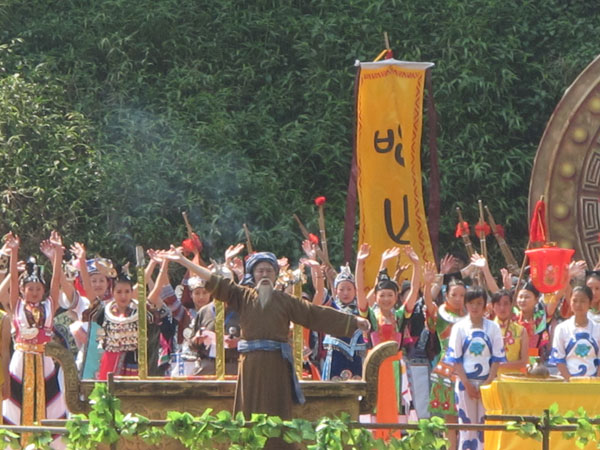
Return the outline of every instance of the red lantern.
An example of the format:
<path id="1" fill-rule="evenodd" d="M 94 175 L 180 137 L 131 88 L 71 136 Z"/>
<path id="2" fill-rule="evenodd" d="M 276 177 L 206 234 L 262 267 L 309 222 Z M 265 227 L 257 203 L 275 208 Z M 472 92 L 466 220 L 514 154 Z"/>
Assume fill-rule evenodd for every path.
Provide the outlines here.
<path id="1" fill-rule="evenodd" d="M 533 284 L 541 293 L 548 293 L 562 289 L 568 280 L 566 275 L 568 267 L 575 250 L 571 249 L 566 249 L 548 245 L 543 247 L 525 251 L 530 262 L 530 271 Z"/>

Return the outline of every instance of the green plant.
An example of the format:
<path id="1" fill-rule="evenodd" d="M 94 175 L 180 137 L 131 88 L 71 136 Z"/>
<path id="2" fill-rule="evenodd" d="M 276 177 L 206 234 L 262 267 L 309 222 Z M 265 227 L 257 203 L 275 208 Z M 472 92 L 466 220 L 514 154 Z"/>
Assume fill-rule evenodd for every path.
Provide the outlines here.
<path id="1" fill-rule="evenodd" d="M 105 384 L 98 382 L 90 396 L 91 411 L 88 418 L 83 414 L 73 415 L 67 422 L 66 427 L 69 431 L 67 438 L 69 449 L 95 449 L 99 443 L 109 444 L 117 442 L 121 438 L 132 438 L 137 436 L 150 445 L 159 445 L 165 439 L 175 439 L 188 449 L 207 449 L 227 443 L 231 449 L 257 450 L 263 448 L 268 438 L 282 438 L 289 443 L 304 443 L 310 450 L 351 448 L 357 450 L 366 448 L 407 450 L 418 449 L 432 450 L 441 448 L 445 442 L 440 436 L 445 430 L 443 419 L 420 420 L 418 430 L 412 431 L 400 439 L 392 439 L 387 443 L 374 438 L 372 433 L 365 428 L 354 427 L 347 413 L 335 418 L 324 417 L 316 423 L 301 419 L 283 420 L 278 417 L 261 414 L 255 414 L 247 421 L 241 412 L 233 416 L 228 411 L 221 411 L 213 415 L 211 409 L 207 409 L 202 415 L 195 417 L 185 412 L 168 411 L 165 426 L 150 426 L 150 420 L 142 416 L 130 414 L 124 415 L 120 410 L 120 401 L 109 393 Z M 40 443 L 47 437 L 43 435 L 36 438 Z"/>
<path id="2" fill-rule="evenodd" d="M 328 240 L 333 264 L 340 264 L 346 189 L 352 156 L 354 60 L 370 61 L 383 48 L 382 31 L 388 31 L 397 58 L 434 61 L 433 82 L 439 119 L 438 139 L 441 173 L 441 250 L 463 251 L 461 243 L 453 238 L 456 205 L 461 207 L 467 221 L 475 223 L 478 198 L 488 204 L 498 222 L 506 227 L 508 241 L 517 255 L 526 243 L 527 193 L 533 157 L 545 125 L 565 89 L 596 55 L 599 36 L 593 2 L 491 0 L 431 2 L 371 0 L 330 0 L 269 2 L 263 0 L 242 5 L 235 1 L 144 0 L 89 2 L 65 0 L 48 7 L 47 1 L 5 2 L 0 13 L 3 23 L 0 56 L 0 228 L 17 230 L 31 253 L 51 228 L 58 227 L 68 241 L 83 240 L 91 251 L 119 261 L 132 260 L 134 244 L 160 248 L 186 237 L 180 211 L 185 209 L 206 246 L 206 256 L 218 256 L 226 246 L 243 238 L 241 223 L 248 223 L 255 248 L 297 258 L 301 235 L 291 217 L 296 212 L 313 232 L 318 228 L 312 198 L 326 194 Z M 424 179 L 428 186 L 428 144 L 423 140 Z M 493 268 L 500 266 L 500 256 L 490 244 Z"/>

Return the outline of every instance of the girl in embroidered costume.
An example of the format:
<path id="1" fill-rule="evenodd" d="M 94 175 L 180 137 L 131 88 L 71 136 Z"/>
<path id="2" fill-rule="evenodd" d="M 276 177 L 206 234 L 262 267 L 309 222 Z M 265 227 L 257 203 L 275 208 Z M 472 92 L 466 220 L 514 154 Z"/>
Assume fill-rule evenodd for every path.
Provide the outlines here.
<path id="1" fill-rule="evenodd" d="M 455 395 L 457 400 L 459 423 L 483 423 L 483 417 L 485 413 L 481 399 L 479 389 L 481 385 L 489 384 L 495 379 L 499 363 L 506 361 L 503 341 L 499 325 L 485 318 L 487 293 L 481 288 L 470 288 L 466 293 L 464 302 L 469 315 L 457 322 L 452 328 L 445 357 L 445 362 L 452 365 L 458 378 L 455 384 Z M 470 431 L 460 431 L 459 449 L 483 450 L 483 432 Z"/>
<path id="2" fill-rule="evenodd" d="M 538 354 L 542 360 L 546 361 L 549 351 L 549 334 L 548 330 L 558 304 L 559 294 L 552 294 L 548 295 L 549 302 L 546 303 L 540 296 L 539 291 L 534 287 L 532 283 L 528 282 L 518 292 L 516 302 L 519 311 L 517 320 L 520 325 L 524 327 L 528 335 L 530 349 L 537 349 Z"/>
<path id="3" fill-rule="evenodd" d="M 348 379 L 362 376 L 362 369 L 363 359 L 366 353 L 366 345 L 361 331 L 358 330 L 352 338 L 340 338 L 329 335 L 324 336 L 323 344 L 327 352 L 323 366 L 322 380 L 341 379 Z M 336 277 L 334 283 L 334 296 L 330 302 L 330 306 L 334 309 L 355 315 L 359 314 L 357 305 L 355 281 L 348 265 L 340 267 L 341 271 Z"/>
<path id="4" fill-rule="evenodd" d="M 524 327 L 517 323 L 516 318 L 513 313 L 513 303 L 511 293 L 504 289 L 492 294 L 491 300 L 494 314 L 495 315 L 494 322 L 499 325 L 502 334 L 507 362 L 501 362 L 497 373 L 506 373 L 523 372 L 528 362 L 529 337 Z"/>
<path id="5" fill-rule="evenodd" d="M 71 251 L 77 259 L 77 265 L 79 273 L 75 283 L 78 289 L 82 294 L 89 307 L 82 315 L 82 319 L 73 330 L 75 338 L 79 341 L 81 348 L 77 358 L 77 365 L 81 373 L 81 379 L 97 379 L 100 361 L 103 351 L 98 345 L 97 338 L 99 325 L 91 319 L 102 306 L 112 298 L 112 291 L 113 281 L 117 274 L 110 259 L 100 258 L 87 259 L 86 248 L 82 243 L 76 243 L 71 246 Z"/>
<path id="6" fill-rule="evenodd" d="M 10 302 L 13 319 L 15 350 L 10 362 L 11 397 L 3 403 L 3 413 L 5 424 L 30 425 L 45 419 L 58 419 L 66 417 L 66 405 L 59 387 L 57 366 L 51 358 L 44 356 L 45 344 L 52 339 L 52 321 L 57 308 L 60 289 L 61 264 L 64 251 L 60 237 L 57 232 L 52 232 L 50 240 L 54 250 L 52 263 L 53 271 L 49 297 L 44 300 L 45 284 L 41 269 L 32 257 L 27 263 L 25 272 L 19 278 L 17 265 L 20 242 L 19 237 L 11 233 L 6 236 L 7 245 L 10 250 Z"/>
<path id="7" fill-rule="evenodd" d="M 401 349 L 402 343 L 402 336 L 401 331 L 403 321 L 409 317 L 413 311 L 420 285 L 421 267 L 419 258 L 410 246 L 403 249 L 414 265 L 410 288 L 413 293 L 408 295 L 406 302 L 397 309 L 395 307 L 398 297 L 398 285 L 390 279 L 385 268 L 379 272 L 375 292 L 375 306 L 370 307 L 365 293 L 364 272 L 364 263 L 370 252 L 370 244 L 363 243 L 357 255 L 356 270 L 356 278 L 357 302 L 361 316 L 368 318 L 371 324 L 370 338 L 373 346 L 386 341 L 395 340 Z M 396 356 L 385 360 L 380 369 L 380 380 L 378 388 L 378 396 L 376 418 L 377 423 L 394 423 L 398 421 L 399 408 L 402 395 L 401 376 L 401 351 Z M 374 434 L 380 438 L 388 438 L 391 433 L 387 430 L 377 430 Z M 395 251 L 391 249 L 385 252 L 390 255 L 399 255 L 399 249 Z"/>
<path id="8" fill-rule="evenodd" d="M 98 332 L 99 341 L 104 351 L 100 360 L 98 379 L 106 380 L 109 372 L 123 376 L 135 376 L 138 372 L 137 352 L 138 346 L 138 316 L 137 301 L 133 299 L 135 290 L 126 266 L 122 266 L 119 271 L 113 285 L 113 299 L 99 309 L 94 321 L 102 327 Z M 148 325 L 160 323 L 162 329 L 172 337 L 174 331 L 169 310 L 163 306 L 159 293 L 163 285 L 158 283 L 148 297 Z M 157 360 L 150 353 L 157 351 L 157 346 L 150 346 L 149 357 L 149 369 L 154 367 L 150 360 Z M 155 309 L 155 315 L 151 310 Z"/>
<path id="9" fill-rule="evenodd" d="M 432 362 L 434 369 L 431 375 L 431 382 L 429 410 L 432 415 L 443 416 L 448 423 L 457 423 L 457 413 L 453 385 L 454 378 L 452 368 L 443 362 L 452 328 L 464 315 L 464 298 L 466 290 L 463 281 L 452 279 L 449 283 L 447 288 L 445 302 L 439 307 L 433 302 L 432 297 L 428 292 L 424 292 L 427 311 L 427 320 L 430 331 L 437 333 L 441 349 L 439 357 Z M 456 434 L 453 430 L 446 433 L 452 449 L 456 449 Z M 426 271 L 425 279 L 431 278 Z"/>
<path id="10" fill-rule="evenodd" d="M 574 315 L 557 326 L 554 332 L 552 349 L 550 361 L 556 364 L 561 375 L 567 380 L 574 376 L 600 376 L 600 352 L 599 348 L 600 342 L 600 327 L 587 317 L 593 297 L 591 289 L 587 286 L 575 286 L 570 299 L 570 305 Z"/>

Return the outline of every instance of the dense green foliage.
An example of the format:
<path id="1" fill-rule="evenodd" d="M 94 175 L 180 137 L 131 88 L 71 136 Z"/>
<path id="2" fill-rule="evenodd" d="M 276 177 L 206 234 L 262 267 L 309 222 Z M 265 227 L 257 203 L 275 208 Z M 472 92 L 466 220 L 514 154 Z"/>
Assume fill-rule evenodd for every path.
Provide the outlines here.
<path id="1" fill-rule="evenodd" d="M 478 197 L 484 200 L 507 230 L 508 242 L 515 246 L 524 246 L 529 175 L 536 148 L 552 109 L 579 72 L 596 56 L 600 30 L 593 2 L 490 0 L 428 2 L 383 0 L 244 1 L 136 0 L 33 0 L 25 2 L 3 1 L 0 65 L 0 232 L 16 229 L 31 252 L 50 227 L 58 226 L 69 241 L 77 239 L 88 243 L 89 250 L 119 259 L 132 258 L 134 244 L 158 248 L 185 237 L 180 211 L 186 210 L 212 257 L 243 236 L 241 223 L 248 223 L 256 247 L 297 257 L 301 236 L 291 216 L 295 211 L 314 232 L 317 228 L 313 197 L 326 194 L 328 233 L 333 263 L 341 263 L 341 233 L 352 150 L 354 60 L 372 60 L 382 48 L 382 33 L 388 31 L 397 58 L 433 61 L 435 98 L 440 117 L 439 147 L 442 182 L 442 251 L 461 245 L 453 237 L 455 205 L 462 205 L 467 221 L 476 221 Z"/>

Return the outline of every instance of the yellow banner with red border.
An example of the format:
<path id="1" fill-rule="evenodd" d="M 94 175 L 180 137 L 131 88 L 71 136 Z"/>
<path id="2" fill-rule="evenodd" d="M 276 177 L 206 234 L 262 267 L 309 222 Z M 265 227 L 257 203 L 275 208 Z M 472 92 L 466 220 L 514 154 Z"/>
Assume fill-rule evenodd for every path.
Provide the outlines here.
<path id="1" fill-rule="evenodd" d="M 365 264 L 365 284 L 370 287 L 374 286 L 382 252 L 391 247 L 411 245 L 422 261 L 433 261 L 433 254 L 426 220 L 422 190 L 421 157 L 421 140 L 423 116 L 423 94 L 426 69 L 434 65 L 430 63 L 406 62 L 390 59 L 372 63 L 361 63 L 358 77 L 356 147 L 358 175 L 357 186 L 360 210 L 359 247 L 363 242 L 371 245 L 371 256 Z M 401 251 L 399 265 L 410 264 L 408 257 Z M 388 267 L 389 276 L 393 276 L 396 267 Z"/>

